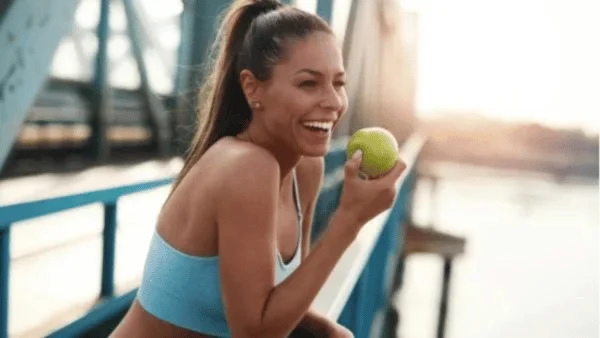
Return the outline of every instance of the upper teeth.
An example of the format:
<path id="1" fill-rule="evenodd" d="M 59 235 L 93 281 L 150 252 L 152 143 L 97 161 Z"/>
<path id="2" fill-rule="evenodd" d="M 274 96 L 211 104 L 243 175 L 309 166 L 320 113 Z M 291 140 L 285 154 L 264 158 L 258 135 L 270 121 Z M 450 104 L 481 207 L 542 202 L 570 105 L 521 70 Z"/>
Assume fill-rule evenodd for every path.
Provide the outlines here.
<path id="1" fill-rule="evenodd" d="M 330 131 L 333 125 L 333 122 L 324 122 L 312 121 L 310 122 L 306 122 L 302 125 L 309 127 L 313 127 L 322 129 Z"/>

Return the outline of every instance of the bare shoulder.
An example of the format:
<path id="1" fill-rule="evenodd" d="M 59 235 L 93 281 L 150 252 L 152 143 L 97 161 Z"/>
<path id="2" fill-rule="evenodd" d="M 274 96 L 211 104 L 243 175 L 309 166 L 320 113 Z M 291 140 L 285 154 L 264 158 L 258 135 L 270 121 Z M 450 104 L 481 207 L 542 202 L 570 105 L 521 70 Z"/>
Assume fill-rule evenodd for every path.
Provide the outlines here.
<path id="1" fill-rule="evenodd" d="M 233 193 L 241 195 L 256 193 L 257 189 L 263 190 L 278 186 L 280 174 L 279 164 L 273 155 L 265 149 L 249 143 L 232 140 L 223 140 L 212 149 L 210 154 L 205 159 L 214 168 L 212 182 L 219 187 L 219 191 L 225 195 L 229 195 Z"/>

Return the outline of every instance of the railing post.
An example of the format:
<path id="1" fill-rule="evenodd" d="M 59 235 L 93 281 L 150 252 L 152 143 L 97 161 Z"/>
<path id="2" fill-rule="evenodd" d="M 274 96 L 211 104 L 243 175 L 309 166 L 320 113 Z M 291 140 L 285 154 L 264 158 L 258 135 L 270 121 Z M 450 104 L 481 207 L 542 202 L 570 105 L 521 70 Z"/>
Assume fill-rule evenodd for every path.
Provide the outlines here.
<path id="1" fill-rule="evenodd" d="M 116 237 L 117 219 L 117 206 L 116 201 L 104 204 L 104 222 L 102 263 L 101 297 L 114 296 L 114 274 Z"/>
<path id="2" fill-rule="evenodd" d="M 9 305 L 8 301 L 9 295 L 9 290 L 10 256 L 10 225 L 3 229 L 0 226 L 0 338 L 8 338 L 8 319 Z"/>
<path id="3" fill-rule="evenodd" d="M 444 257 L 444 264 L 442 286 L 442 290 L 440 302 L 437 331 L 437 338 L 441 338 L 445 337 L 445 332 L 446 322 L 448 303 L 449 285 L 451 273 L 452 265 L 452 257 Z"/>

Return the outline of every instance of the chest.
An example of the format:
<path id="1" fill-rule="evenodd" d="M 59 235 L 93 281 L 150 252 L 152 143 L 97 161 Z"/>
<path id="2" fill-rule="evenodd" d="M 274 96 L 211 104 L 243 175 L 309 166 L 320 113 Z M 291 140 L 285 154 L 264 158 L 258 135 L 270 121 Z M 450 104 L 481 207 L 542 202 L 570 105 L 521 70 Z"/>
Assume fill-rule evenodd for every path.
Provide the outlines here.
<path id="1" fill-rule="evenodd" d="M 299 217 L 296 203 L 290 195 L 290 198 L 282 199 L 278 206 L 277 214 L 276 243 L 278 251 L 284 262 L 288 262 L 292 259 L 298 248 L 298 245 L 302 236 L 302 228 L 301 220 Z"/>

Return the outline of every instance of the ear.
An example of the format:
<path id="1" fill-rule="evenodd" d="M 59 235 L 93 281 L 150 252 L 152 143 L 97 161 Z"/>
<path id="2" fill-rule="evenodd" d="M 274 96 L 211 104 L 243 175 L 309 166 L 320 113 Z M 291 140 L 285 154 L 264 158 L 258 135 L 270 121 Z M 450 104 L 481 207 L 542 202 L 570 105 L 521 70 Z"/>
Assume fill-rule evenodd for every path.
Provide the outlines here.
<path id="1" fill-rule="evenodd" d="M 254 102 L 261 102 L 261 97 L 260 82 L 254 75 L 250 70 L 245 69 L 240 72 L 240 83 L 243 91 L 246 98 L 249 103 Z"/>

